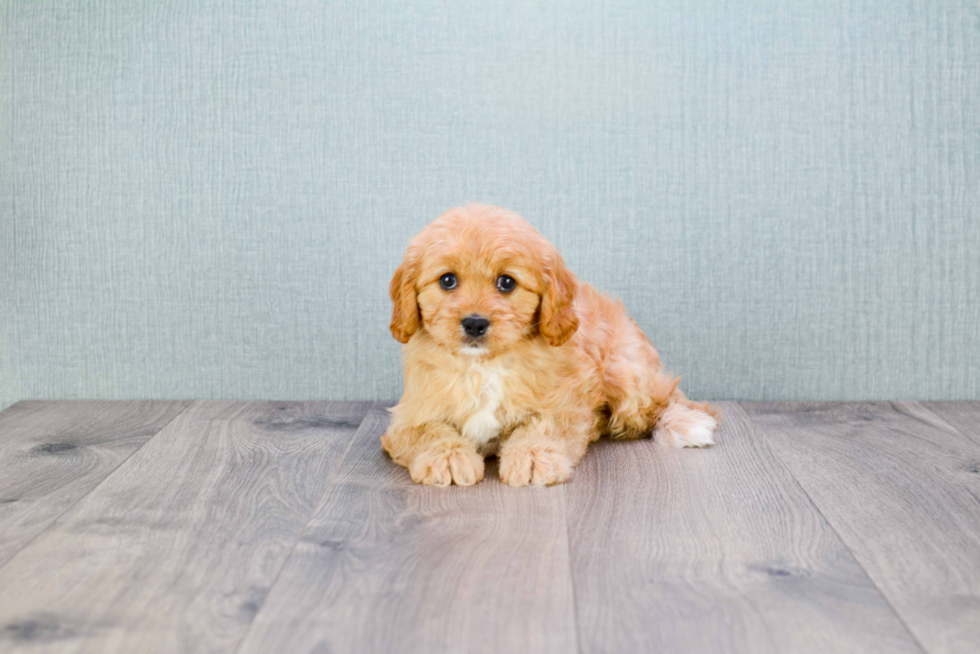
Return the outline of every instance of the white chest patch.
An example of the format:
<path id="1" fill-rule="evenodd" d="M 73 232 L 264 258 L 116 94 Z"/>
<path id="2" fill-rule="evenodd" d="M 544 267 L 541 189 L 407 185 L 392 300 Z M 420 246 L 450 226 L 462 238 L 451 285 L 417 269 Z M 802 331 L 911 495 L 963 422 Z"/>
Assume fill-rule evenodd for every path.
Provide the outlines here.
<path id="1" fill-rule="evenodd" d="M 475 364 L 467 375 L 474 388 L 473 409 L 462 426 L 461 433 L 467 438 L 472 440 L 481 448 L 500 434 L 501 422 L 496 415 L 504 396 L 504 387 L 503 378 L 506 373 L 500 366 L 491 364 Z"/>

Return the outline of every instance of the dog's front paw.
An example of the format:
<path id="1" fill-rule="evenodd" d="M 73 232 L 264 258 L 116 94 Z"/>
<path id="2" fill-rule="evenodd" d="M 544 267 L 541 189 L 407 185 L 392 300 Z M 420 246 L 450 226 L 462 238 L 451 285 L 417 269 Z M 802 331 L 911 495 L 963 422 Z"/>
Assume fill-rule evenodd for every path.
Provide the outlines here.
<path id="1" fill-rule="evenodd" d="M 499 473 L 501 481 L 511 486 L 523 486 L 530 485 L 543 486 L 564 482 L 571 476 L 572 463 L 556 444 L 544 443 L 519 443 L 505 449 L 500 456 Z"/>
<path id="2" fill-rule="evenodd" d="M 717 420 L 705 412 L 679 404 L 673 404 L 667 410 L 662 417 L 657 433 L 657 439 L 667 445 L 678 448 L 687 447 L 706 447 L 714 444 L 713 434 L 718 425 Z"/>
<path id="3" fill-rule="evenodd" d="M 451 443 L 440 443 L 431 446 L 416 455 L 409 468 L 411 479 L 417 483 L 436 486 L 447 486 L 452 483 L 462 486 L 470 486 L 482 480 L 484 472 L 484 459 L 473 449 L 463 444 Z"/>

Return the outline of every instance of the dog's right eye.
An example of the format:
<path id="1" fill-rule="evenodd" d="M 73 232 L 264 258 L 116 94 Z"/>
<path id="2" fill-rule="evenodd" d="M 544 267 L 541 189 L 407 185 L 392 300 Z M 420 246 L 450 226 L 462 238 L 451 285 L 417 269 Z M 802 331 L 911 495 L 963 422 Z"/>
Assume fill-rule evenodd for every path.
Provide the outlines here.
<path id="1" fill-rule="evenodd" d="M 453 273 L 446 273 L 439 278 L 439 284 L 442 289 L 447 291 L 455 289 L 458 284 L 457 276 Z"/>

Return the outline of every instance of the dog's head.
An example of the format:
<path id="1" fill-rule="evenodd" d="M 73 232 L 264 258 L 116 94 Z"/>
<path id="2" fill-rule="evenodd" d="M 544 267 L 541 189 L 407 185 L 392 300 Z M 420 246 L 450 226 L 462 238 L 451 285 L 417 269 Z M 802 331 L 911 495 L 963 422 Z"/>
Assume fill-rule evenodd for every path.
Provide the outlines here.
<path id="1" fill-rule="evenodd" d="M 499 353 L 521 339 L 542 337 L 553 346 L 561 345 L 571 337 L 579 326 L 573 307 L 576 281 L 553 246 L 518 214 L 497 207 L 471 205 L 448 211 L 433 222 L 412 240 L 391 282 L 390 289 L 393 311 L 390 329 L 396 339 L 406 344 L 419 329 L 425 329 L 436 342 L 457 354 L 480 356 Z"/>

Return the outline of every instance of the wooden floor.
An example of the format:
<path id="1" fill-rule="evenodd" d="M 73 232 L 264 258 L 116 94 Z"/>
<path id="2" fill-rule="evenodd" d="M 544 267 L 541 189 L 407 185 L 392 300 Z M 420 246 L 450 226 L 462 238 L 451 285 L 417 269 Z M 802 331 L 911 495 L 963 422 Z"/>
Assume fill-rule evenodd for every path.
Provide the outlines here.
<path id="1" fill-rule="evenodd" d="M 471 488 L 418 487 L 382 453 L 378 440 L 388 421 L 383 404 L 311 402 L 22 402 L 0 414 L 0 652 L 672 652 L 929 652 L 980 652 L 980 403 L 814 404 L 728 404 L 715 448 L 674 451 L 650 441 L 597 443 L 567 484 L 543 489 L 503 487 L 491 462 L 485 481 Z"/>

